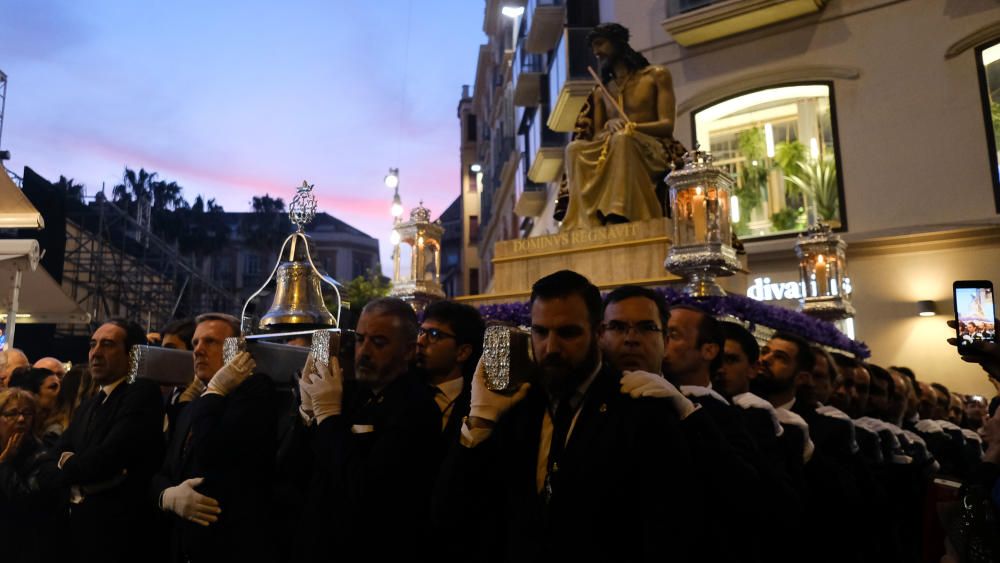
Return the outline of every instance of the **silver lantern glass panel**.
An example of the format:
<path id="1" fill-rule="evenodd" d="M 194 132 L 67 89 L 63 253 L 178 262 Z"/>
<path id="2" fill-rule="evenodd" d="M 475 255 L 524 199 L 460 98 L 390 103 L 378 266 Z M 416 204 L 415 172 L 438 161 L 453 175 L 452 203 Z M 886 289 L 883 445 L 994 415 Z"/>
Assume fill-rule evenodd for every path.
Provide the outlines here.
<path id="1" fill-rule="evenodd" d="M 723 170 L 713 165 L 711 156 L 696 149 L 685 154 L 685 167 L 672 172 L 667 178 L 673 222 L 673 241 L 664 265 L 667 270 L 688 280 L 684 291 L 696 297 L 726 294 L 715 281 L 716 276 L 729 276 L 741 269 L 736 252 L 732 245 L 731 204 L 734 182 Z"/>

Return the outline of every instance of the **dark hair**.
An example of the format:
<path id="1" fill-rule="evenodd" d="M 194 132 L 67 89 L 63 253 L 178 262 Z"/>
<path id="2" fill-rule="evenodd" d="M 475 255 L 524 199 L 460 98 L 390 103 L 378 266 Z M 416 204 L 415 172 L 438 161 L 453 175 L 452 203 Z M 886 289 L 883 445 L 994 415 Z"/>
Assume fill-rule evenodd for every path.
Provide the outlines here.
<path id="1" fill-rule="evenodd" d="M 710 367 L 711 373 L 715 373 L 722 367 L 725 338 L 719 322 L 709 313 L 705 310 L 693 305 L 683 304 L 670 307 L 670 311 L 679 310 L 687 310 L 700 314 L 700 319 L 697 328 L 697 337 L 695 345 L 699 348 L 706 344 L 716 344 L 719 350 L 715 357 L 711 362 Z"/>
<path id="2" fill-rule="evenodd" d="M 868 363 L 864 366 L 869 372 L 872 378 L 877 378 L 887 382 L 887 391 L 891 396 L 895 391 L 895 383 L 890 373 L 884 368 L 874 364 Z"/>
<path id="3" fill-rule="evenodd" d="M 138 345 L 144 345 L 148 344 L 145 332 L 136 322 L 123 318 L 118 317 L 106 320 L 103 324 L 110 324 L 119 327 L 126 332 L 124 345 L 126 354 L 130 352 L 132 347 Z"/>
<path id="4" fill-rule="evenodd" d="M 547 300 L 551 299 L 564 298 L 574 295 L 580 296 L 585 303 L 592 328 L 596 329 L 603 317 L 603 310 L 599 289 L 585 277 L 580 274 L 570 270 L 561 270 L 537 280 L 533 285 L 530 300 L 532 306 L 537 299 Z"/>
<path id="5" fill-rule="evenodd" d="M 758 343 L 752 333 L 742 326 L 732 322 L 719 322 L 720 328 L 725 340 L 734 340 L 741 348 L 751 364 L 758 362 L 760 348 Z"/>
<path id="6" fill-rule="evenodd" d="M 932 387 L 943 394 L 950 399 L 951 393 L 945 385 L 938 383 L 931 383 Z"/>
<path id="7" fill-rule="evenodd" d="M 423 312 L 423 319 L 436 321 L 447 324 L 455 334 L 456 343 L 460 345 L 468 345 L 472 347 L 472 353 L 462 366 L 463 377 L 471 377 L 482 353 L 482 347 L 485 330 L 485 324 L 478 310 L 472 306 L 448 300 L 441 300 L 428 305 Z"/>
<path id="8" fill-rule="evenodd" d="M 194 320 L 195 326 L 208 321 L 221 321 L 225 323 L 230 327 L 232 336 L 236 337 L 240 336 L 240 322 L 235 316 L 224 313 L 216 312 L 212 312 L 199 315 Z"/>
<path id="9" fill-rule="evenodd" d="M 646 287 L 634 285 L 623 285 L 613 290 L 605 296 L 602 310 L 606 310 L 609 305 L 632 298 L 644 298 L 653 302 L 657 309 L 662 327 L 665 328 L 669 320 L 670 312 L 665 299 L 662 294 Z"/>
<path id="10" fill-rule="evenodd" d="M 845 355 L 839 352 L 832 352 L 831 355 L 834 361 L 839 368 L 845 369 L 851 369 L 856 367 L 860 364 L 855 359 Z"/>
<path id="11" fill-rule="evenodd" d="M 834 382 L 840 376 L 838 365 L 834 360 L 831 353 L 825 349 L 817 345 L 812 345 L 810 348 L 815 358 L 823 357 L 826 360 L 828 368 L 828 376 L 831 382 Z M 814 370 L 815 368 L 815 360 L 814 362 Z"/>
<path id="12" fill-rule="evenodd" d="M 193 349 L 192 340 L 196 325 L 193 319 L 189 318 L 175 320 L 166 325 L 161 331 L 161 337 L 165 337 L 169 334 L 176 335 L 179 339 L 185 343 L 188 349 Z M 235 335 L 240 331 L 237 329 Z"/>
<path id="13" fill-rule="evenodd" d="M 797 346 L 796 362 L 796 366 L 799 371 L 811 372 L 815 364 L 815 358 L 811 349 L 809 342 L 803 338 L 795 334 L 778 331 L 772 337 L 772 339 L 778 339 L 793 343 Z"/>
<path id="14" fill-rule="evenodd" d="M 912 369 L 907 367 L 897 366 L 890 366 L 889 369 L 896 371 L 903 374 L 909 378 L 916 385 L 916 378 L 915 374 Z"/>
<path id="15" fill-rule="evenodd" d="M 403 300 L 393 297 L 383 297 L 371 301 L 366 304 L 362 310 L 361 314 L 369 313 L 375 315 L 388 315 L 399 319 L 401 323 L 401 329 L 405 337 L 409 343 L 415 342 L 417 337 L 418 322 L 416 314 L 413 308 Z"/>
<path id="16" fill-rule="evenodd" d="M 634 71 L 650 66 L 650 62 L 640 53 L 634 50 L 629 44 L 630 33 L 628 29 L 618 23 L 609 22 L 599 24 L 590 31 L 586 37 L 587 45 L 591 46 L 596 39 L 603 38 L 611 42 L 620 52 L 622 59 L 629 68 Z M 613 77 L 613 70 L 609 68 L 601 68 L 602 80 L 606 82 Z"/>
<path id="17" fill-rule="evenodd" d="M 7 385 L 11 387 L 23 389 L 38 395 L 44 380 L 50 376 L 55 375 L 55 372 L 45 368 L 38 368 L 23 366 L 15 369 L 11 374 Z"/>

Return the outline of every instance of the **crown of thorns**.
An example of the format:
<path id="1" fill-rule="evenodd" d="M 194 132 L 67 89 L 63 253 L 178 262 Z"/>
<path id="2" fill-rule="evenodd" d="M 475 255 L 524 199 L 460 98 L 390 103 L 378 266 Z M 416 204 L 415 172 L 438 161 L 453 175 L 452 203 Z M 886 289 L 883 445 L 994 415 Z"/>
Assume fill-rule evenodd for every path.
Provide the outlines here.
<path id="1" fill-rule="evenodd" d="M 604 38 L 609 40 L 614 43 L 623 44 L 627 44 L 629 40 L 630 34 L 628 29 L 621 25 L 616 23 L 603 23 L 595 27 L 588 33 L 587 40 L 588 44 L 592 44 L 597 38 Z"/>

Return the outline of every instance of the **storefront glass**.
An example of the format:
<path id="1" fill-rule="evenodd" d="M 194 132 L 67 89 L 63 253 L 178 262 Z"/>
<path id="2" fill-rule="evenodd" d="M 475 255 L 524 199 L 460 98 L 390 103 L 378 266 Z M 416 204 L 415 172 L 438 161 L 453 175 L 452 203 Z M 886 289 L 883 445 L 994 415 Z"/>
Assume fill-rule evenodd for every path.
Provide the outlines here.
<path id="1" fill-rule="evenodd" d="M 813 219 L 829 223 L 835 229 L 842 227 L 842 187 L 838 172 L 832 89 L 829 84 L 805 84 L 769 88 L 734 97 L 696 111 L 693 118 L 696 139 L 702 150 L 710 150 L 717 164 L 732 174 L 737 182 L 731 208 L 734 229 L 742 239 L 795 233 L 804 230 Z"/>

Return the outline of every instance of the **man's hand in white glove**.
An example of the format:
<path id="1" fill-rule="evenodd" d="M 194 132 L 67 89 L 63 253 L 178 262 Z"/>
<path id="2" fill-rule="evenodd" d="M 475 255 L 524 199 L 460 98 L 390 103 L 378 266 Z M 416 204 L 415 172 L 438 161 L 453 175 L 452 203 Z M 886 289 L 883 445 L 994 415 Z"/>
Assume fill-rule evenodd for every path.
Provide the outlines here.
<path id="1" fill-rule="evenodd" d="M 194 489 L 203 482 L 203 478 L 192 478 L 184 481 L 178 485 L 164 490 L 161 497 L 161 510 L 172 512 L 184 519 L 203 526 L 208 526 L 217 521 L 221 510 L 217 500 L 199 493 Z"/>
<path id="2" fill-rule="evenodd" d="M 621 392 L 634 398 L 647 397 L 667 399 L 675 409 L 682 421 L 697 409 L 694 403 L 686 397 L 672 384 L 660 375 L 644 371 L 631 371 L 625 370 L 621 382 Z"/>
<path id="3" fill-rule="evenodd" d="M 343 377 L 338 358 L 332 356 L 330 365 L 318 360 L 313 360 L 313 370 L 304 374 L 300 386 L 304 396 L 309 396 L 313 413 L 318 423 L 322 423 L 328 417 L 341 414 L 342 410 L 343 384 Z"/>
<path id="4" fill-rule="evenodd" d="M 485 384 L 485 376 L 482 358 L 480 359 L 472 380 L 469 418 L 471 423 L 477 419 L 491 423 L 496 423 L 502 415 L 526 396 L 530 387 L 530 383 L 522 383 L 518 389 L 512 394 L 501 393 L 489 390 Z"/>
<path id="5" fill-rule="evenodd" d="M 196 377 L 194 379 L 181 394 L 178 399 L 178 403 L 183 403 L 190 402 L 201 396 L 206 389 L 205 383 Z"/>
<path id="6" fill-rule="evenodd" d="M 243 351 L 239 353 L 228 363 L 213 375 L 207 386 L 206 394 L 216 394 L 224 396 L 232 392 L 249 377 L 256 364 L 248 352 Z"/>
<path id="7" fill-rule="evenodd" d="M 304 384 L 308 375 L 314 371 L 314 358 L 311 352 L 308 356 L 305 364 L 301 371 L 298 383 L 300 399 L 300 410 L 307 419 L 312 419 L 314 415 L 312 400 Z"/>

